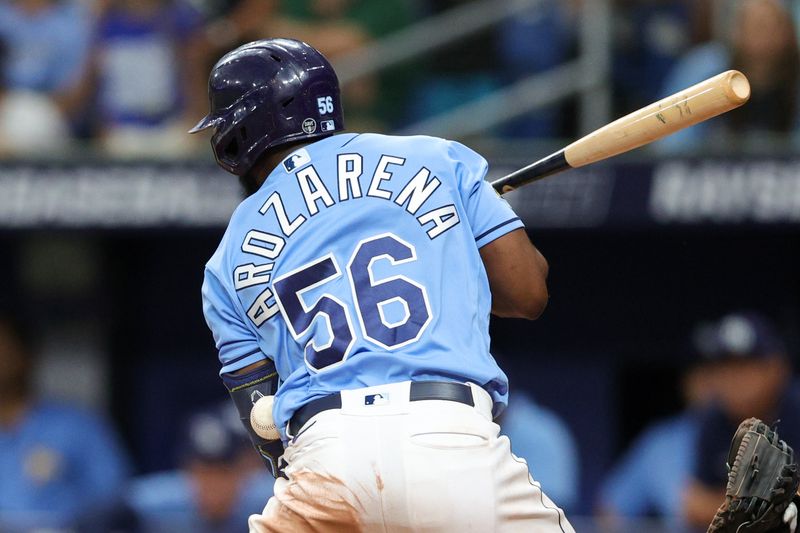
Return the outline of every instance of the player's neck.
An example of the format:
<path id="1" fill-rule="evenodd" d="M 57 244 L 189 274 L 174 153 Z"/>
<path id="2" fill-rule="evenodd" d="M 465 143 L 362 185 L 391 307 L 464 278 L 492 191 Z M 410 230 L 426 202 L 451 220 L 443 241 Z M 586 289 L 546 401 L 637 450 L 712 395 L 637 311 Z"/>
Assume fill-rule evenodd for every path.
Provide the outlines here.
<path id="1" fill-rule="evenodd" d="M 309 142 L 300 142 L 286 145 L 270 151 L 262 156 L 256 163 L 250 171 L 252 175 L 256 191 L 262 185 L 273 169 L 279 165 L 289 154 L 311 143 Z"/>

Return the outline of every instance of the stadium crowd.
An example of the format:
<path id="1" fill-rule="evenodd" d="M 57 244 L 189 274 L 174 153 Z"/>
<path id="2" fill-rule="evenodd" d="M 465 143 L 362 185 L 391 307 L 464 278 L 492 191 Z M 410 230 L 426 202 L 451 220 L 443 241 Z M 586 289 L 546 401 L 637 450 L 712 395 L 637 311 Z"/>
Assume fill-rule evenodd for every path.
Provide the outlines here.
<path id="1" fill-rule="evenodd" d="M 333 60 L 415 22 L 469 2 L 462 0 L 293 0 L 17 0 L 0 4 L 0 25 L 2 98 L 0 102 L 0 153 L 7 156 L 64 155 L 73 151 L 76 141 L 113 157 L 185 157 L 198 153 L 197 140 L 183 133 L 205 109 L 204 79 L 211 65 L 226 49 L 262 36 L 291 36 L 309 41 Z M 660 146 L 666 151 L 684 149 L 713 132 L 725 138 L 732 130 L 747 133 L 737 141 L 744 144 L 796 138 L 798 78 L 797 7 L 780 0 L 752 0 L 723 2 L 679 0 L 614 0 L 610 81 L 616 114 L 627 112 L 727 68 L 739 68 L 749 76 L 755 90 L 752 104 L 713 125 L 691 129 Z M 350 128 L 358 130 L 388 131 L 440 113 L 518 80 L 556 66 L 577 54 L 579 1 L 544 0 L 497 24 L 418 59 L 348 83 L 345 92 Z M 498 129 L 494 134 L 505 137 L 567 138 L 576 135 L 575 104 L 569 102 L 528 115 Z"/>

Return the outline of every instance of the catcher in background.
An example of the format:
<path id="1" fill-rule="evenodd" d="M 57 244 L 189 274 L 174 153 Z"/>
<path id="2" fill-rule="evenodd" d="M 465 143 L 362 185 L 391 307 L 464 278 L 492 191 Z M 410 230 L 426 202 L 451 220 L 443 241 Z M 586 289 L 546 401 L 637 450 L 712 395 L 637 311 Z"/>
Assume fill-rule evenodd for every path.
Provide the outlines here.
<path id="1" fill-rule="evenodd" d="M 696 459 L 690 482 L 684 493 L 683 508 L 688 524 L 705 528 L 711 521 L 726 491 L 728 475 L 724 466 L 728 461 L 730 440 L 740 421 L 754 416 L 768 423 L 779 421 L 780 434 L 789 444 L 800 442 L 800 390 L 791 380 L 792 372 L 785 344 L 772 323 L 764 316 L 751 312 L 741 312 L 727 315 L 712 323 L 700 325 L 695 332 L 694 344 L 699 355 L 705 360 L 715 393 L 714 402 L 700 414 L 695 453 Z"/>

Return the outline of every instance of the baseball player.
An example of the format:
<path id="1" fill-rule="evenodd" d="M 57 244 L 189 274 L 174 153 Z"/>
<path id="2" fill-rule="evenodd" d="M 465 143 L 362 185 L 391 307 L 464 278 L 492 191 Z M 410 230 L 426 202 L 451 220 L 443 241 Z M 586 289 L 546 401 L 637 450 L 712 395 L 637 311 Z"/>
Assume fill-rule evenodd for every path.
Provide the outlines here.
<path id="1" fill-rule="evenodd" d="M 205 316 L 220 354 L 221 375 L 259 451 L 277 475 L 275 492 L 262 513 L 248 522 L 253 532 L 322 531 L 502 531 L 573 532 L 563 512 L 547 497 L 492 421 L 506 405 L 509 383 L 489 352 L 488 315 L 536 319 L 547 305 L 547 262 L 527 238 L 521 221 L 485 180 L 487 162 L 462 144 L 435 138 L 343 133 L 343 116 L 337 77 L 328 61 L 313 47 L 294 40 L 274 39 L 253 42 L 229 52 L 214 66 L 209 79 L 210 112 L 191 132 L 213 129 L 212 147 L 219 166 L 238 176 L 248 196 L 235 211 L 220 246 L 207 264 L 202 293 Z M 279 440 L 266 441 L 249 426 L 253 401 L 272 395 Z"/>

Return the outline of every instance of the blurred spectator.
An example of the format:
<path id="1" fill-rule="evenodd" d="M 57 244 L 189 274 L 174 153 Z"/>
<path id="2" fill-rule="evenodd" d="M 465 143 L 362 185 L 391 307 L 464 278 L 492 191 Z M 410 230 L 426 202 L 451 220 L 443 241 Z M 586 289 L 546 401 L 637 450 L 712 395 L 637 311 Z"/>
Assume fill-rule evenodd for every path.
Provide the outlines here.
<path id="1" fill-rule="evenodd" d="M 661 141 L 658 146 L 662 151 L 681 151 L 704 145 L 699 141 L 710 140 L 735 146 L 742 143 L 757 145 L 777 140 L 798 140 L 800 75 L 800 56 L 793 16 L 787 4 L 779 0 L 744 0 L 738 4 L 729 42 L 713 42 L 693 48 L 681 59 L 667 78 L 662 93 L 666 96 L 728 69 L 742 70 L 748 77 L 752 87 L 752 94 L 748 104 L 716 120 L 705 122 L 675 134 Z"/>
<path id="2" fill-rule="evenodd" d="M 55 102 L 45 94 L 27 90 L 7 90 L 0 87 L 0 156 L 23 156 L 40 158 L 64 153 L 70 145 L 71 132 L 67 122 Z"/>
<path id="3" fill-rule="evenodd" d="M 227 401 L 223 407 L 203 411 L 192 416 L 188 424 L 182 450 L 182 465 L 180 470 L 149 475 L 133 480 L 127 501 L 147 533 L 175 532 L 212 533 L 244 532 L 249 514 L 260 513 L 272 495 L 273 479 L 248 441 L 233 404 Z"/>
<path id="4" fill-rule="evenodd" d="M 480 98 L 499 88 L 502 84 L 499 76 L 501 71 L 497 55 L 497 36 L 493 28 L 486 28 L 463 39 L 427 54 L 425 59 L 426 79 L 415 88 L 410 113 L 414 120 L 424 120 L 434 115 L 448 111 L 457 106 Z M 439 14 L 469 3 L 469 0 L 427 0 L 425 4 L 430 15 Z"/>
<path id="5" fill-rule="evenodd" d="M 709 404 L 713 397 L 713 376 L 706 365 L 700 364 L 687 370 L 681 380 L 681 390 L 686 407 L 684 411 L 670 418 L 656 422 L 645 428 L 613 468 L 600 489 L 598 511 L 603 522 L 612 530 L 618 530 L 626 520 L 653 517 L 661 519 L 670 531 L 680 530 L 682 520 L 682 493 L 689 482 L 695 459 L 695 444 L 699 428 L 699 412 Z"/>
<path id="6" fill-rule="evenodd" d="M 65 97 L 77 84 L 86 61 L 91 30 L 91 15 L 82 2 L 75 0 L 20 0 L 0 3 L 0 39 L 2 52 L 0 89 L 0 156 L 40 156 L 62 153 L 68 148 L 71 135 L 70 128 L 64 112 Z"/>
<path id="7" fill-rule="evenodd" d="M 513 454 L 526 460 L 531 474 L 535 481 L 539 482 L 552 500 L 561 508 L 569 510 L 577 504 L 579 463 L 577 446 L 574 437 L 565 423 L 557 414 L 539 405 L 528 394 L 516 389 L 510 396 L 509 405 L 500 418 L 501 434 L 509 436 Z"/>
<path id="8" fill-rule="evenodd" d="M 372 0 L 296 0 L 281 3 L 281 16 L 270 20 L 264 29 L 265 33 L 272 36 L 286 36 L 304 41 L 319 49 L 329 59 L 335 62 L 336 58 L 406 26 L 411 22 L 414 12 L 410 3 L 404 0 L 383 0 L 379 2 Z M 416 65 L 389 69 L 376 77 L 367 77 L 352 81 L 343 86 L 343 97 L 348 116 L 348 129 L 361 130 L 383 131 L 402 118 L 408 89 L 413 82 Z"/>
<path id="9" fill-rule="evenodd" d="M 675 63 L 691 44 L 693 25 L 694 5 L 705 3 L 695 0 L 618 0 L 615 21 L 613 75 L 617 104 L 621 112 L 627 113 L 653 101 L 661 89 L 665 78 Z"/>
<path id="10" fill-rule="evenodd" d="M 548 0 L 537 3 L 516 16 L 505 19 L 498 29 L 498 53 L 504 76 L 508 82 L 514 82 L 555 67 L 567 60 L 573 43 L 573 29 L 575 22 L 569 2 Z M 526 115 L 510 124 L 504 131 L 511 136 L 520 137 L 552 137 L 561 136 L 560 109 L 552 106 L 546 109 Z"/>
<path id="11" fill-rule="evenodd" d="M 263 29 L 269 18 L 277 16 L 278 0 L 188 0 L 202 15 L 206 23 L 204 35 L 211 49 L 211 54 L 214 61 L 230 50 L 246 42 L 260 39 L 265 37 Z"/>
<path id="12" fill-rule="evenodd" d="M 35 527 L 64 527 L 85 511 L 111 501 L 125 480 L 127 472 L 126 461 L 119 444 L 112 432 L 103 422 L 90 413 L 58 403 L 37 400 L 33 396 L 32 383 L 34 360 L 30 334 L 16 319 L 4 314 L 0 318 L 0 473 L 0 531 L 29 530 Z"/>
<path id="13" fill-rule="evenodd" d="M 73 99 L 79 102 L 92 100 L 97 102 L 96 116 L 101 144 L 112 155 L 131 157 L 173 156 L 185 154 L 192 146 L 190 138 L 185 132 L 196 117 L 202 115 L 207 104 L 204 92 L 207 76 L 205 61 L 208 49 L 202 45 L 201 17 L 193 8 L 179 0 L 110 0 L 108 6 L 101 13 L 94 40 L 91 63 L 85 75 L 81 89 Z"/>
<path id="14" fill-rule="evenodd" d="M 3 70 L 4 85 L 9 89 L 34 91 L 54 95 L 69 89 L 78 82 L 86 61 L 91 33 L 91 15 L 84 2 L 77 0 L 14 0 L 0 3 L 0 39 L 5 43 L 7 56 Z"/>
<path id="15" fill-rule="evenodd" d="M 692 479 L 683 497 L 684 512 L 689 524 L 706 527 L 724 498 L 724 492 L 727 481 L 726 463 L 731 437 L 742 420 L 749 417 L 757 417 L 769 424 L 779 423 L 780 436 L 795 447 L 800 441 L 800 389 L 792 381 L 791 367 L 785 345 L 772 324 L 764 317 L 754 313 L 739 313 L 726 316 L 712 324 L 699 327 L 696 334 L 696 342 L 699 352 L 711 365 L 715 401 L 700 416 Z"/>

